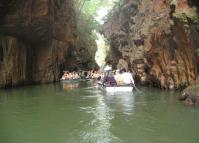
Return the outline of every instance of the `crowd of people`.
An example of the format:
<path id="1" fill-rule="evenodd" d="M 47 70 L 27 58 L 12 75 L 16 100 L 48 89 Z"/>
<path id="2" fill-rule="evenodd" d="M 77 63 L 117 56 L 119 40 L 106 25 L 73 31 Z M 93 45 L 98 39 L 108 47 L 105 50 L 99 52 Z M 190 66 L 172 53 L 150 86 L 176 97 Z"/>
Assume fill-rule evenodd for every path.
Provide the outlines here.
<path id="1" fill-rule="evenodd" d="M 115 70 L 112 69 L 112 64 L 109 62 L 107 62 L 106 66 L 102 69 L 101 70 L 97 69 L 88 71 L 84 71 L 80 70 L 81 71 L 74 71 L 70 72 L 68 71 L 64 71 L 64 73 L 62 77 L 61 76 L 61 80 L 70 80 L 83 79 L 88 80 L 93 79 L 99 83 L 99 84 L 106 85 L 114 86 L 119 85 L 135 85 L 132 72 L 128 71 L 124 68 Z"/>
<path id="2" fill-rule="evenodd" d="M 61 76 L 61 80 L 68 80 L 83 79 L 97 79 L 101 74 L 102 73 L 98 70 L 91 70 L 89 71 L 74 71 L 70 72 L 68 71 L 64 71 L 64 73 L 62 77 Z"/>
<path id="3" fill-rule="evenodd" d="M 105 85 L 109 85 L 113 86 L 118 85 L 127 85 L 132 84 L 132 85 L 136 84 L 134 82 L 132 73 L 130 71 L 126 71 L 126 69 L 120 69 L 122 70 L 116 69 L 118 70 L 105 70 L 104 76 L 105 77 L 101 78 L 101 84 Z"/>
<path id="4" fill-rule="evenodd" d="M 122 69 L 112 70 L 112 66 L 110 64 L 106 64 L 108 65 L 104 68 L 104 76 L 101 80 L 101 82 L 100 80 L 101 84 L 106 85 L 127 85 L 132 84 L 132 85 L 136 84 L 134 82 L 133 76 L 131 72 L 126 70 L 125 68 Z"/>
<path id="5" fill-rule="evenodd" d="M 81 71 L 74 71 L 70 72 L 68 71 L 64 71 L 64 73 L 61 79 L 62 80 L 68 80 L 83 79 L 87 80 L 94 79 L 100 83 L 104 85 L 114 85 L 112 86 L 119 85 L 127 85 L 131 84 L 134 85 L 134 81 L 132 73 L 123 68 L 124 69 L 120 69 L 114 70 L 112 69 L 112 65 L 108 63 L 103 70 L 99 70 Z"/>
<path id="6" fill-rule="evenodd" d="M 80 76 L 78 72 L 72 71 L 74 72 L 64 71 L 64 73 L 62 77 L 61 76 L 61 80 L 67 80 L 76 79 L 80 79 Z"/>
<path id="7" fill-rule="evenodd" d="M 86 79 L 96 79 L 101 76 L 102 76 L 102 72 L 99 70 L 90 70 L 92 71 L 87 71 L 89 72 L 85 73 L 86 77 Z"/>

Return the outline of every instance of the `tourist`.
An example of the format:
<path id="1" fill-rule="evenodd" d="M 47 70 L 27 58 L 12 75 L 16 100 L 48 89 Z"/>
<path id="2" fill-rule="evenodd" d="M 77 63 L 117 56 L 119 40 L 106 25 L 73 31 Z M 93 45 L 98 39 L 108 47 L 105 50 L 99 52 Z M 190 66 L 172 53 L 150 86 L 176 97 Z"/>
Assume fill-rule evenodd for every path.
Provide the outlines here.
<path id="1" fill-rule="evenodd" d="M 74 79 L 79 79 L 80 77 L 76 71 L 74 74 Z"/>
<path id="2" fill-rule="evenodd" d="M 116 70 L 114 77 L 116 81 L 117 85 L 121 85 L 124 84 L 123 78 L 120 70 L 118 70 L 120 69 Z"/>
<path id="3" fill-rule="evenodd" d="M 126 73 L 126 69 L 122 69 L 122 78 L 125 84 L 133 84 L 134 86 L 134 81 L 132 75 L 129 71 L 127 72 Z"/>
<path id="4" fill-rule="evenodd" d="M 104 69 L 104 71 L 111 71 L 112 70 L 112 66 L 110 62 L 107 62 L 107 64 Z"/>

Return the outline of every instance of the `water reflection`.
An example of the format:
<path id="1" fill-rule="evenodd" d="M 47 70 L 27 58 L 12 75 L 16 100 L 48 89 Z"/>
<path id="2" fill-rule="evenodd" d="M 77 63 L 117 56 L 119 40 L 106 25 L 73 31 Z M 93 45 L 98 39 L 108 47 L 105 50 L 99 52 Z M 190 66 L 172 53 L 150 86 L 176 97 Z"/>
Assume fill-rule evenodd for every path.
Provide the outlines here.
<path id="1" fill-rule="evenodd" d="M 108 143 L 113 142 L 122 142 L 122 140 L 114 135 L 111 131 L 111 130 L 113 126 L 111 121 L 118 117 L 117 116 L 118 110 L 121 114 L 128 115 L 132 115 L 134 107 L 134 95 L 131 94 L 133 93 L 126 93 L 108 94 L 99 90 L 95 89 L 92 96 L 96 97 L 96 102 L 95 107 L 89 107 L 91 106 L 85 107 L 81 107 L 82 110 L 87 113 L 91 114 L 92 118 L 85 126 L 85 130 L 81 133 L 81 137 L 83 140 L 83 142 Z"/>
<path id="2" fill-rule="evenodd" d="M 68 90 L 75 89 L 86 88 L 91 87 L 89 88 L 97 86 L 94 84 L 94 82 L 83 80 L 69 80 L 67 81 L 63 81 L 59 84 L 62 86 L 63 90 Z"/>
<path id="3" fill-rule="evenodd" d="M 78 82 L 74 83 L 70 83 L 64 82 L 66 83 L 62 83 L 63 89 L 66 90 L 70 90 L 76 88 L 78 88 L 80 84 Z"/>
<path id="4" fill-rule="evenodd" d="M 93 117 L 85 126 L 85 128 L 81 135 L 83 142 L 87 142 L 104 143 L 108 143 L 118 139 L 112 134 L 110 130 L 111 126 L 111 121 L 114 117 L 114 115 L 111 111 L 110 107 L 107 106 L 104 101 L 104 97 L 103 96 L 98 94 L 98 95 L 94 96 L 96 97 L 96 104 L 95 108 L 88 107 L 84 107 L 80 108 L 87 111 L 86 112 L 91 114 Z"/>
<path id="5" fill-rule="evenodd" d="M 118 111 L 123 114 L 130 115 L 132 115 L 134 110 L 134 96 L 136 96 L 132 94 L 134 93 L 130 93 L 126 92 L 128 93 L 120 93 L 110 94 L 106 93 L 105 99 L 106 98 L 105 102 L 106 100 L 106 104 L 111 104 L 113 109 Z"/>

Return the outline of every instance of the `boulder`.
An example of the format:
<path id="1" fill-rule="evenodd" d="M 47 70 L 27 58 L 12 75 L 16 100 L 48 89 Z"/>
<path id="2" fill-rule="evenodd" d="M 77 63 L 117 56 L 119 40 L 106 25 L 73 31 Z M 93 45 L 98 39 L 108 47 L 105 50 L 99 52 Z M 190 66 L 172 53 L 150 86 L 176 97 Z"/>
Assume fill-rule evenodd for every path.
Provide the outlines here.
<path id="1" fill-rule="evenodd" d="M 199 106 L 199 85 L 194 85 L 196 86 L 191 86 L 187 88 L 180 94 L 179 99 L 181 101 L 182 101 L 187 105 Z"/>

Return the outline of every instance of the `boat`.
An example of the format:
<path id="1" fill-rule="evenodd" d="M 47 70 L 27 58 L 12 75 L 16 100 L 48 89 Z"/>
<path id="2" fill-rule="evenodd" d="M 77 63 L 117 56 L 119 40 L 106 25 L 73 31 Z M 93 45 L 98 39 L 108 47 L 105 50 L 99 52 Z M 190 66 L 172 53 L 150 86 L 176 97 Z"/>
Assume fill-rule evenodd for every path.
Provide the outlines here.
<path id="1" fill-rule="evenodd" d="M 133 86 L 131 85 L 112 85 L 114 86 L 110 85 L 104 85 L 100 82 L 98 82 L 98 85 L 99 87 L 107 92 L 133 92 Z"/>

